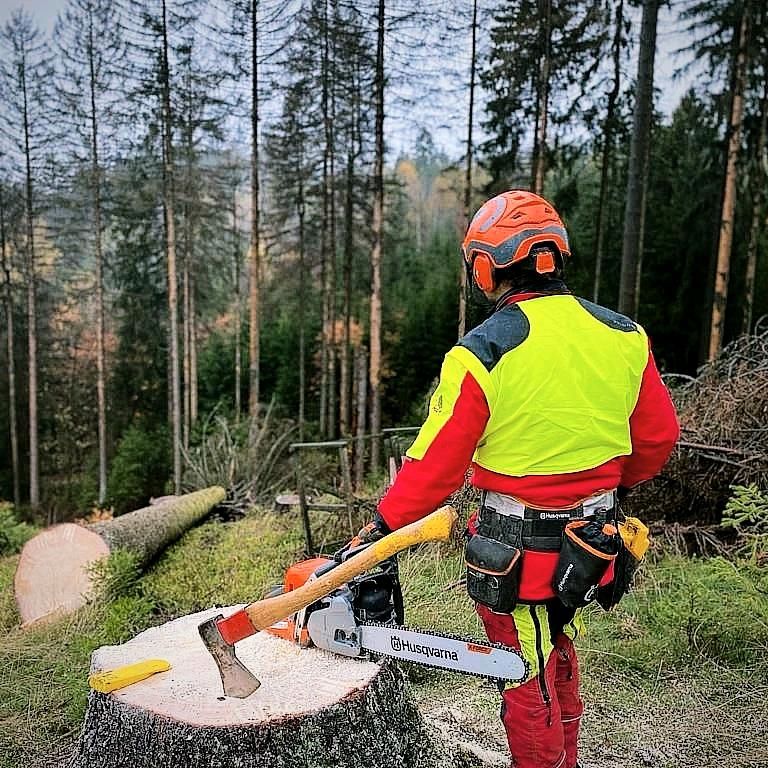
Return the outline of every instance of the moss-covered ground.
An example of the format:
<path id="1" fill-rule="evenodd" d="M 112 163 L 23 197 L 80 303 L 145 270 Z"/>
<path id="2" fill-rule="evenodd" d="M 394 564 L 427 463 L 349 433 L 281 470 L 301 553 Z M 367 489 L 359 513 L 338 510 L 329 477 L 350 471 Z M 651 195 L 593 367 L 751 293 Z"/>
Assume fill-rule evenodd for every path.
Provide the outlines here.
<path id="1" fill-rule="evenodd" d="M 659 556 L 641 572 L 637 589 L 614 611 L 588 610 L 588 636 L 580 643 L 587 711 L 584 723 L 584 768 L 616 768 L 622 766 L 766 768 L 768 759 L 768 573 L 763 567 L 719 559 L 698 560 Z M 233 523 L 209 522 L 190 532 L 140 579 L 134 578 L 129 563 L 117 564 L 110 572 L 108 595 L 69 618 L 48 625 L 20 630 L 11 594 L 16 557 L 0 558 L 0 768 L 64 765 L 82 718 L 87 692 L 86 678 L 91 651 L 99 645 L 121 643 L 146 627 L 213 605 L 250 601 L 281 580 L 283 571 L 303 549 L 298 519 L 256 511 Z M 447 546 L 427 546 L 401 557 L 408 624 L 479 636 L 481 631 L 460 581 L 463 571 L 459 549 Z M 436 725 L 462 734 L 492 761 L 505 765 L 503 732 L 497 720 L 498 695 L 494 687 L 480 680 L 412 668 L 410 674 L 419 703 Z"/>

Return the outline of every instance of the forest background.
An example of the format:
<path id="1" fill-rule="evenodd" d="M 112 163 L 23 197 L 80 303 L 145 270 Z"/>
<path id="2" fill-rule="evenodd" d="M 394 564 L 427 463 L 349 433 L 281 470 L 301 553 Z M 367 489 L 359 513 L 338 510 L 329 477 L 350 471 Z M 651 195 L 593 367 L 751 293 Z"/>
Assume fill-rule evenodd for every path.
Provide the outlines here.
<path id="1" fill-rule="evenodd" d="M 642 1 L 532 0 L 459 4 L 274 0 L 69 0 L 49 35 L 22 9 L 11 13 L 0 33 L 0 235 L 2 249 L 3 341 L 0 357 L 0 496 L 40 522 L 61 521 L 97 505 L 125 511 L 151 496 L 195 485 L 190 458 L 212 429 L 248 430 L 248 415 L 283 420 L 293 439 L 354 437 L 359 470 L 382 471 L 377 437 L 382 427 L 418 424 L 443 355 L 461 332 L 480 321 L 488 309 L 471 291 L 465 308 L 459 243 L 468 218 L 485 198 L 508 187 L 533 188 L 552 200 L 566 221 L 574 251 L 567 278 L 572 291 L 638 318 L 648 330 L 662 371 L 691 374 L 730 340 L 755 328 L 768 310 L 766 136 L 768 54 L 766 8 L 759 0 Z M 666 72 L 654 78 L 658 13 L 663 4 L 682 40 L 678 66 L 692 84 L 667 116 L 653 106 L 673 87 Z M 446 106 L 433 124 L 421 118 L 425 102 Z M 442 149 L 434 136 L 451 136 Z"/>

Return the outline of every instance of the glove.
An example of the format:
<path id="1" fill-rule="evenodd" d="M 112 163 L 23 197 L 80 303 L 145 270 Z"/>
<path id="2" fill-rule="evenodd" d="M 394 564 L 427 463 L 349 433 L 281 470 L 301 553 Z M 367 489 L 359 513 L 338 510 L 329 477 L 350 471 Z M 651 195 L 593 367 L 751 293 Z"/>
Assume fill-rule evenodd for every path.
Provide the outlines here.
<path id="1" fill-rule="evenodd" d="M 334 559 L 340 561 L 344 559 L 344 555 L 351 550 L 364 545 L 367 545 L 379 540 L 392 531 L 377 511 L 373 520 L 366 525 L 345 545 L 334 554 Z"/>

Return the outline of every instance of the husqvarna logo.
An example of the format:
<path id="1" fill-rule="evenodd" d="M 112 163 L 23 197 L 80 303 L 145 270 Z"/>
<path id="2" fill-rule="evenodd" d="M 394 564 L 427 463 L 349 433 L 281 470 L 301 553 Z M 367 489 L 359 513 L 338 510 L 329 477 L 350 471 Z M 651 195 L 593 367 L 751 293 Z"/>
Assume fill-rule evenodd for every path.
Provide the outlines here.
<path id="1" fill-rule="evenodd" d="M 395 635 L 390 635 L 390 642 L 392 651 L 396 653 L 408 653 L 421 655 L 430 658 L 438 658 L 458 662 L 458 656 L 457 652 L 420 644 L 412 643 Z"/>

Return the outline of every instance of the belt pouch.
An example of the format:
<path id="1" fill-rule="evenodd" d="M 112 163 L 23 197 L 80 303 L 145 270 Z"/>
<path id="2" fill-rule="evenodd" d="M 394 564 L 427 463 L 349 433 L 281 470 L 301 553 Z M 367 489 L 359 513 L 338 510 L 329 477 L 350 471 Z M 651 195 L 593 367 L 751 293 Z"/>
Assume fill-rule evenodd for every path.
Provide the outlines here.
<path id="1" fill-rule="evenodd" d="M 521 558 L 521 552 L 518 548 L 481 535 L 475 535 L 468 541 L 465 551 L 465 557 L 467 573 L 467 587 L 469 595 L 472 599 L 499 613 L 510 613 L 516 605 L 519 590 L 519 578 Z"/>
<path id="2" fill-rule="evenodd" d="M 585 605 L 595 598 L 598 585 L 612 560 L 616 558 L 620 542 L 615 526 L 608 524 L 602 525 L 596 521 L 578 520 L 570 523 L 564 529 L 562 546 L 552 586 L 556 594 L 564 605 L 574 608 Z"/>
<path id="3" fill-rule="evenodd" d="M 621 542 L 614 569 L 614 579 L 608 584 L 599 588 L 597 594 L 597 601 L 606 611 L 616 605 L 629 590 L 635 573 L 649 546 L 648 529 L 638 518 L 628 517 L 618 525 Z"/>

